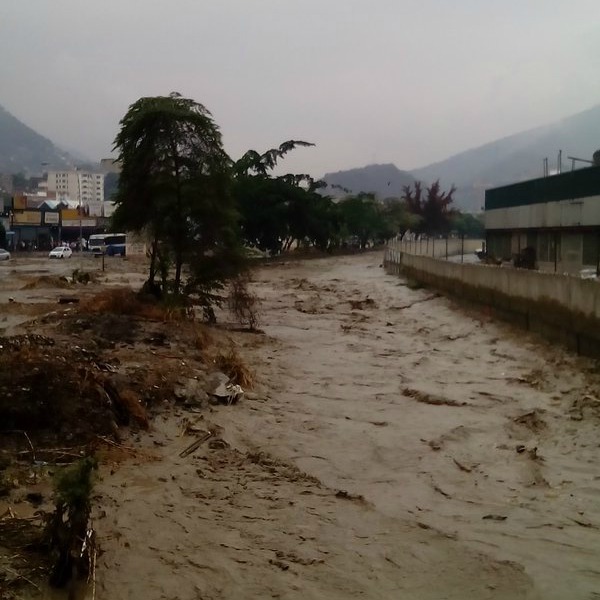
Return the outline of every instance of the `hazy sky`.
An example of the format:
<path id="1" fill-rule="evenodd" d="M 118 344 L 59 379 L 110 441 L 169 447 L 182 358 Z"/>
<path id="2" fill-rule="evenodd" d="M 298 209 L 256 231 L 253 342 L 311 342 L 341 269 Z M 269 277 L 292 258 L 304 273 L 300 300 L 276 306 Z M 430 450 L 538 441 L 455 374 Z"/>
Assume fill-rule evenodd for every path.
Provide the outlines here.
<path id="1" fill-rule="evenodd" d="M 594 0 L 227 0 L 0 0 L 0 105 L 62 147 L 76 149 L 94 160 L 109 154 L 121 117 L 138 97 L 177 91 L 206 105 L 221 128 L 226 149 L 235 159 L 249 148 L 264 150 L 292 138 L 315 142 L 317 148 L 296 150 L 284 162 L 285 170 L 321 175 L 326 172 L 378 162 L 394 162 L 400 169 L 416 168 L 497 138 L 565 117 L 600 103 L 600 3 Z"/>

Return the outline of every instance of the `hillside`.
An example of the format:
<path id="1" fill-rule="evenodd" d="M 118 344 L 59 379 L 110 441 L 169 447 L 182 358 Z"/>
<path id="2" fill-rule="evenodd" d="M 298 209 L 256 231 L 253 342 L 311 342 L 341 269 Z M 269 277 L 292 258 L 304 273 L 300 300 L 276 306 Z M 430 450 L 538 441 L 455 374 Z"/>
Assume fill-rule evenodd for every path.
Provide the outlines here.
<path id="1" fill-rule="evenodd" d="M 50 140 L 42 136 L 16 118 L 0 106 L 0 173 L 15 173 L 22 172 L 34 174 L 42 171 L 42 163 L 47 163 L 49 167 L 61 168 L 71 166 L 73 162 L 71 157 L 65 152 L 56 147 Z"/>
<path id="2" fill-rule="evenodd" d="M 417 179 L 429 182 L 439 179 L 444 187 L 448 187 L 453 183 L 459 188 L 455 197 L 458 205 L 469 210 L 479 210 L 483 203 L 485 189 L 504 184 L 541 176 L 543 172 L 543 158 L 548 157 L 550 171 L 556 170 L 559 150 L 563 151 L 563 170 L 571 169 L 571 161 L 566 158 L 570 155 L 591 160 L 593 152 L 600 147 L 600 105 L 552 124 L 516 134 L 452 156 L 445 160 L 411 171 Z M 575 168 L 582 167 L 580 162 Z"/>
<path id="3" fill-rule="evenodd" d="M 365 167 L 325 174 L 321 179 L 329 185 L 322 192 L 335 197 L 342 196 L 348 193 L 356 194 L 361 192 L 374 193 L 381 199 L 392 196 L 400 196 L 403 186 L 410 185 L 415 181 L 410 173 L 402 171 L 392 164 L 373 164 Z"/>

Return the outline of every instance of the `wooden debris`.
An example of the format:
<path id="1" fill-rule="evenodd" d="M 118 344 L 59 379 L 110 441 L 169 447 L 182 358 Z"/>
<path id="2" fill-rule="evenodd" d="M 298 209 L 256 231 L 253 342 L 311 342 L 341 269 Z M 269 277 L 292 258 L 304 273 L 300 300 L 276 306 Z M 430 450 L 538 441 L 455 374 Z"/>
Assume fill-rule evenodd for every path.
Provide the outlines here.
<path id="1" fill-rule="evenodd" d="M 443 405 L 456 407 L 467 406 L 467 402 L 459 402 L 446 397 L 421 391 L 413 388 L 406 387 L 402 390 L 402 394 L 415 400 L 421 403 L 433 405 Z"/>
<path id="2" fill-rule="evenodd" d="M 10 574 L 16 577 L 25 581 L 34 587 L 39 591 L 41 591 L 39 586 L 34 582 L 30 579 L 22 574 L 6 566 L 0 566 L 0 570 L 1 569 Z"/>
<path id="3" fill-rule="evenodd" d="M 179 453 L 179 457 L 184 458 L 191 454 L 213 435 L 213 431 L 207 430 L 203 436 L 199 438 L 187 447 L 181 452 Z"/>
<path id="4" fill-rule="evenodd" d="M 470 473 L 472 472 L 472 468 L 470 468 L 461 463 L 457 460 L 454 458 L 453 457 L 453 461 L 460 470 L 465 472 Z"/>
<path id="5" fill-rule="evenodd" d="M 452 496 L 440 488 L 440 487 L 435 484 L 434 483 L 433 488 L 434 490 L 442 495 L 447 498 L 452 498 Z"/>

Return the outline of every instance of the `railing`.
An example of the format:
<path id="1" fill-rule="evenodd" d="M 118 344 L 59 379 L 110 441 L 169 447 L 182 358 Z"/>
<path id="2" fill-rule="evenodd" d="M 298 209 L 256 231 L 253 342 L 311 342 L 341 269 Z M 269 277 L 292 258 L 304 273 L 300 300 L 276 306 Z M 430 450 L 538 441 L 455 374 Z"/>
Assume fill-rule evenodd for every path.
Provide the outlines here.
<path id="1" fill-rule="evenodd" d="M 479 239 L 470 239 L 453 237 L 449 238 L 437 238 L 433 237 L 429 238 L 422 237 L 414 239 L 405 235 L 403 239 L 394 239 L 389 241 L 387 246 L 389 250 L 395 251 L 417 256 L 429 256 L 434 258 L 445 259 L 455 256 L 461 256 L 467 254 L 474 254 L 478 249 L 482 248 L 483 240 Z"/>

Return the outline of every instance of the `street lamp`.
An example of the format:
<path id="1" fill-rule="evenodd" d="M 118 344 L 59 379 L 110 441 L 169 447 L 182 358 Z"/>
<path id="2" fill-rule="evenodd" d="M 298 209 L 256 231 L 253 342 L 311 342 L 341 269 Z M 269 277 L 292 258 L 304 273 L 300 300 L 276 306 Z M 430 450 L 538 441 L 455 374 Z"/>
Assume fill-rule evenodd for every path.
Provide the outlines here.
<path id="1" fill-rule="evenodd" d="M 79 168 L 75 167 L 77 177 L 78 189 L 78 201 L 79 205 L 78 209 L 79 215 L 79 251 L 82 252 L 83 245 L 82 240 L 83 240 L 82 233 L 82 201 L 81 186 L 81 182 Z"/>

